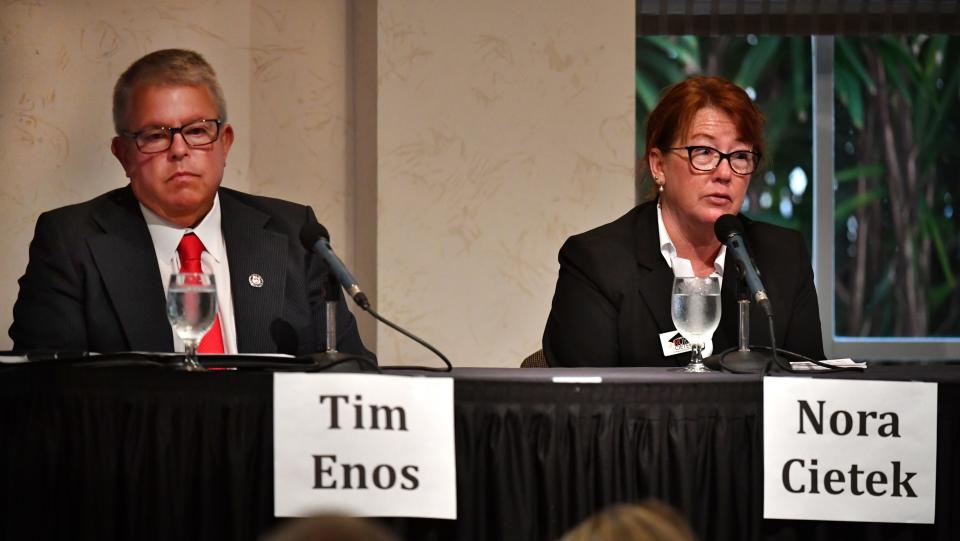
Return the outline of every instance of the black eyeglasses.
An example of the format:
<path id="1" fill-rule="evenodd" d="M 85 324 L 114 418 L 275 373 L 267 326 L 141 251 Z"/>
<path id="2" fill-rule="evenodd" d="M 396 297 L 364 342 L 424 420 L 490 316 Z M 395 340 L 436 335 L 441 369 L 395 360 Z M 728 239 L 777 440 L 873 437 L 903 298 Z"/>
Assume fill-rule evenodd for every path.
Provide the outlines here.
<path id="1" fill-rule="evenodd" d="M 211 144 L 218 139 L 222 122 L 220 119 L 201 119 L 176 128 L 161 126 L 151 126 L 135 133 L 125 132 L 121 134 L 134 140 L 138 149 L 144 153 L 157 153 L 165 151 L 171 147 L 174 136 L 178 133 L 182 135 L 186 144 L 192 148 L 200 147 Z"/>
<path id="2" fill-rule="evenodd" d="M 759 153 L 747 150 L 740 150 L 729 153 L 724 153 L 714 148 L 705 146 L 669 147 L 665 150 L 686 150 L 688 154 L 688 159 L 691 166 L 698 171 L 711 171 L 718 167 L 723 160 L 727 159 L 732 171 L 738 174 L 745 175 L 750 174 L 755 171 L 759 164 L 761 157 Z"/>

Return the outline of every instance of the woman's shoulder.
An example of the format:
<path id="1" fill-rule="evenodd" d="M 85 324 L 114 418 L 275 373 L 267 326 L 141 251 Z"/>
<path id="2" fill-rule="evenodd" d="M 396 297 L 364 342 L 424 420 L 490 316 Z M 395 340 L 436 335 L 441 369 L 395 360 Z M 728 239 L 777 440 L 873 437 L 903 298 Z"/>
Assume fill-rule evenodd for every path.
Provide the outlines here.
<path id="1" fill-rule="evenodd" d="M 620 246 L 633 250 L 636 245 L 636 233 L 645 229 L 646 222 L 650 222 L 656 227 L 656 209 L 655 202 L 647 202 L 633 208 L 628 212 L 612 221 L 589 230 L 569 237 L 565 244 L 581 245 L 598 249 Z"/>
<path id="2" fill-rule="evenodd" d="M 747 235 L 751 244 L 758 243 L 778 245 L 783 245 L 783 243 L 795 243 L 803 241 L 803 235 L 797 230 L 787 227 L 763 221 L 755 220 L 741 214 L 740 217 Z"/>
<path id="3" fill-rule="evenodd" d="M 620 217 L 608 223 L 568 238 L 561 249 L 559 256 L 561 265 L 576 268 L 585 275 L 592 276 L 598 281 L 611 280 L 617 283 L 625 282 L 630 277 L 637 273 L 637 260 L 641 247 L 641 235 L 648 234 L 656 241 L 656 207 L 652 205 L 652 220 L 649 215 L 651 206 L 644 204 L 632 209 Z"/>
<path id="4" fill-rule="evenodd" d="M 808 246 L 804 236 L 799 231 L 783 226 L 761 221 L 745 219 L 744 222 L 749 250 L 755 262 L 762 272 L 769 277 L 778 277 L 804 275 L 810 271 L 812 263 Z"/>

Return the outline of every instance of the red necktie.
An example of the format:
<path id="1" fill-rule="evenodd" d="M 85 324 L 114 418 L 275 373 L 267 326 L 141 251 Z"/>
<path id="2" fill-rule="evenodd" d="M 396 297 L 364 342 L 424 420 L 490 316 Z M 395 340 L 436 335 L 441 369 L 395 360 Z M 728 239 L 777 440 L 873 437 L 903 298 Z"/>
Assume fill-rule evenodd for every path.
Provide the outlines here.
<path id="1" fill-rule="evenodd" d="M 177 249 L 180 260 L 180 272 L 191 272 L 198 273 L 202 272 L 201 263 L 201 255 L 205 249 L 201 240 L 193 233 L 188 233 L 182 237 Z M 217 314 L 213 324 L 201 341 L 197 349 L 199 353 L 224 353 L 224 349 L 219 314 Z"/>

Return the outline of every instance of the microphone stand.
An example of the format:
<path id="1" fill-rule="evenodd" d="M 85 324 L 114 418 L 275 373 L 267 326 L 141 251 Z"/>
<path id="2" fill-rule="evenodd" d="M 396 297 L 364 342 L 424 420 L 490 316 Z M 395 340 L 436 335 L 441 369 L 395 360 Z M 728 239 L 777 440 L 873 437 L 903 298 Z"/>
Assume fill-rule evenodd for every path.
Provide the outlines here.
<path id="1" fill-rule="evenodd" d="M 337 300 L 329 298 L 337 295 L 329 295 L 325 293 L 325 320 L 326 324 L 325 335 L 326 339 L 327 353 L 335 353 L 337 344 L 337 334 L 336 330 L 337 324 Z M 328 272 L 325 290 L 330 291 L 337 291 L 334 286 L 339 286 L 332 274 Z"/>
<path id="2" fill-rule="evenodd" d="M 711 356 L 704 362 L 712 369 L 720 369 L 735 373 L 766 373 L 774 359 L 769 351 L 754 351 L 749 348 L 750 320 L 750 302 L 745 282 L 744 273 L 740 271 L 737 285 L 738 299 L 738 347 Z"/>
<path id="3" fill-rule="evenodd" d="M 325 327 L 326 351 L 314 353 L 308 356 L 316 367 L 326 371 L 363 372 L 366 368 L 373 367 L 374 371 L 378 371 L 370 359 L 362 355 L 339 352 L 337 348 L 337 307 L 339 299 L 340 283 L 334 273 L 328 271 L 323 274 L 322 287 L 325 303 Z"/>
<path id="4" fill-rule="evenodd" d="M 341 362 L 335 348 L 335 330 L 331 331 L 330 322 L 335 320 L 335 304 L 331 305 L 330 300 L 336 301 L 339 294 L 338 282 L 358 306 L 379 321 L 428 349 L 442 359 L 446 366 L 445 371 L 452 371 L 452 364 L 441 352 L 428 343 L 378 314 L 372 307 L 369 301 L 353 277 L 329 246 L 329 234 L 324 226 L 316 222 L 305 224 L 300 233 L 300 240 L 306 249 L 318 254 L 327 264 L 327 295 L 336 290 L 337 296 L 327 298 L 327 337 L 328 351 L 318 355 L 322 362 L 329 358 L 338 359 L 333 362 Z M 401 369 L 435 370 L 427 367 L 404 366 L 390 368 Z M 376 367 L 376 363 L 366 360 L 367 364 Z M 353 359 L 360 360 L 366 358 L 354 355 Z"/>

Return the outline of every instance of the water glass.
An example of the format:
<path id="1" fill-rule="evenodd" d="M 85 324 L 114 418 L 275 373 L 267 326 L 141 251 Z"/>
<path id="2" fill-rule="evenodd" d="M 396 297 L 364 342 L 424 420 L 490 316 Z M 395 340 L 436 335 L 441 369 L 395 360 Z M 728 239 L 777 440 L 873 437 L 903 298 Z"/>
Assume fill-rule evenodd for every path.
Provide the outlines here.
<path id="1" fill-rule="evenodd" d="M 678 331 L 692 346 L 691 362 L 681 371 L 688 372 L 705 372 L 710 371 L 703 364 L 702 351 L 707 337 L 711 337 L 719 324 L 721 314 L 720 297 L 720 281 L 718 277 L 676 277 L 674 280 L 671 299 L 671 317 Z"/>
<path id="2" fill-rule="evenodd" d="M 184 344 L 185 352 L 183 368 L 189 371 L 200 371 L 204 370 L 198 361 L 196 350 L 202 338 L 214 323 L 217 312 L 217 303 L 215 282 L 213 274 L 195 273 L 175 273 L 170 276 L 167 298 L 167 316 L 175 332 Z"/>

